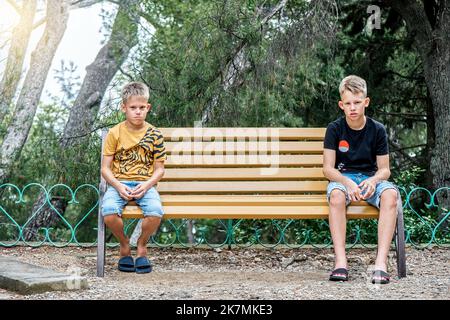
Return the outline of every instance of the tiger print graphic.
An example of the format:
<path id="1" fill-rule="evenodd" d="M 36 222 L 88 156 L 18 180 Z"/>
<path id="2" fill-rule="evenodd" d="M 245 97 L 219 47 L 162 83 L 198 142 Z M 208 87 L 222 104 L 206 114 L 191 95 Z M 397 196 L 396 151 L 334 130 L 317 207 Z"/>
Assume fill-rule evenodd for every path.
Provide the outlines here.
<path id="1" fill-rule="evenodd" d="M 122 146 L 115 152 L 114 157 L 113 174 L 119 179 L 147 180 L 153 173 L 153 164 L 155 160 L 164 160 L 167 158 L 165 149 L 163 136 L 159 130 L 152 126 L 150 126 L 145 133 L 142 139 L 135 145 L 127 149 Z"/>

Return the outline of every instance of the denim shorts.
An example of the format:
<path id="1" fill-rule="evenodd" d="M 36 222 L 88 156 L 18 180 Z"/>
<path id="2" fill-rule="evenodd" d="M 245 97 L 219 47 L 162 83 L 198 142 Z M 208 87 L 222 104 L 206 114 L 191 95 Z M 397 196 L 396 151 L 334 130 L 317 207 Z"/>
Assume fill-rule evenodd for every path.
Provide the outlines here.
<path id="1" fill-rule="evenodd" d="M 378 182 L 374 193 L 371 197 L 365 200 L 370 204 L 378 208 L 380 207 L 380 203 L 381 195 L 385 190 L 390 189 L 395 189 L 399 195 L 397 187 L 392 183 L 386 180 L 381 180 L 383 181 Z M 338 182 L 329 182 L 327 189 L 327 197 L 328 203 L 332 190 L 337 189 L 342 190 L 346 196 L 346 205 L 349 205 L 351 201 L 347 193 L 347 191 L 344 185 Z M 360 173 L 342 173 L 345 177 L 349 178 L 357 184 L 359 185 L 361 182 L 371 177 Z"/>
<path id="2" fill-rule="evenodd" d="M 164 214 L 159 194 L 155 187 L 153 187 L 147 191 L 142 198 L 134 200 L 136 203 L 142 210 L 145 217 L 150 216 L 158 217 L 162 218 Z M 103 217 L 104 216 L 115 214 L 121 215 L 124 207 L 128 201 L 122 198 L 116 189 L 109 184 L 107 190 L 105 193 L 102 200 L 102 204 L 101 209 Z M 130 188 L 134 188 L 143 181 L 119 181 Z"/>

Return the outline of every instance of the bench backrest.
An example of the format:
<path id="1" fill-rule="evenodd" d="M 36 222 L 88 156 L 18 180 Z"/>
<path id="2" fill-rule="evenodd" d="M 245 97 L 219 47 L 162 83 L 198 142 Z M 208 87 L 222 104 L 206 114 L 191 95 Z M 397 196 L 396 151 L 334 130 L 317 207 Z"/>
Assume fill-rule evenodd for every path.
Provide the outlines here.
<path id="1" fill-rule="evenodd" d="M 322 173 L 323 141 L 326 128 L 161 128 L 165 143 L 168 159 L 165 164 L 166 170 L 164 177 L 157 187 L 161 195 L 168 194 L 305 194 L 325 194 L 327 182 Z"/>
<path id="2" fill-rule="evenodd" d="M 327 218 L 329 210 L 325 195 L 328 182 L 322 172 L 324 128 L 160 128 L 164 137 L 168 159 L 165 164 L 166 171 L 164 177 L 157 185 L 163 204 L 166 218 L 224 218 L 228 219 L 241 218 L 299 218 L 303 219 Z M 347 218 L 376 218 L 379 211 L 363 202 L 351 204 L 347 213 Z M 142 218 L 142 213 L 136 203 L 130 202 L 123 212 L 123 216 L 129 218 Z M 101 194 L 106 188 L 103 178 L 100 187 Z"/>

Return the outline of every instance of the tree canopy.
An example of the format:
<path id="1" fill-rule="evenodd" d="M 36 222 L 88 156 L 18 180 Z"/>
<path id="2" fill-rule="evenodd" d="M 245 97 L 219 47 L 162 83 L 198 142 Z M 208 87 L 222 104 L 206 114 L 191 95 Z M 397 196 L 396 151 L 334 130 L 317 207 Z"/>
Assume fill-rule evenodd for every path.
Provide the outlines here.
<path id="1" fill-rule="evenodd" d="M 47 0 L 46 32 L 27 73 L 13 64 L 23 64 L 22 58 L 33 24 L 20 20 L 26 32 L 11 32 L 10 47 L 21 51 L 10 50 L 0 87 L 2 94 L 0 116 L 0 183 L 9 182 L 21 185 L 33 180 L 52 185 L 61 182 L 76 185 L 99 182 L 100 143 L 99 128 L 110 127 L 123 119 L 117 97 L 123 84 L 129 81 L 144 81 L 149 87 L 153 109 L 147 120 L 158 127 L 194 126 L 199 121 L 203 126 L 242 127 L 323 127 L 341 115 L 337 103 L 339 99 L 338 84 L 345 75 L 356 74 L 366 79 L 371 100 L 368 115 L 384 123 L 388 131 L 393 179 L 406 185 L 412 183 L 434 188 L 449 186 L 450 74 L 450 4 L 446 1 L 434 1 L 278 0 L 190 0 L 167 0 L 121 1 L 115 12 L 105 12 L 104 19 L 107 41 L 89 68 L 85 80 L 74 76 L 77 67 L 62 61 L 60 70 L 53 76 L 49 71 L 49 66 L 63 32 L 70 10 L 91 5 L 101 1 L 61 1 Z M 50 76 L 58 77 L 65 98 L 49 103 L 40 101 L 44 80 Z M 37 8 L 34 0 L 21 7 L 17 1 L 16 9 L 33 21 Z M 380 15 L 375 17 L 369 6 L 378 8 Z M 449 196 L 443 195 L 440 199 L 448 204 Z M 20 88 L 18 78 L 25 79 Z M 50 39 L 51 46 L 44 44 Z"/>

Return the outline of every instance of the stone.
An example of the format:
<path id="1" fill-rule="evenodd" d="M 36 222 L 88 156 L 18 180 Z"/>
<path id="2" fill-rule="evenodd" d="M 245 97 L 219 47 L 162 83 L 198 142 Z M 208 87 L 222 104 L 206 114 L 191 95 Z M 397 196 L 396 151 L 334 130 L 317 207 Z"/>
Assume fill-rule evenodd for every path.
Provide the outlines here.
<path id="1" fill-rule="evenodd" d="M 49 269 L 15 260 L 9 257 L 0 256 L 0 288 L 19 293 L 24 295 L 40 293 L 50 291 L 66 291 L 86 289 L 88 288 L 88 284 L 87 279 L 76 274 L 66 274 Z"/>

